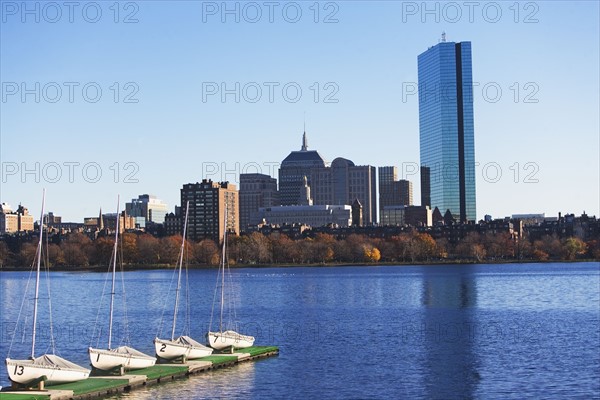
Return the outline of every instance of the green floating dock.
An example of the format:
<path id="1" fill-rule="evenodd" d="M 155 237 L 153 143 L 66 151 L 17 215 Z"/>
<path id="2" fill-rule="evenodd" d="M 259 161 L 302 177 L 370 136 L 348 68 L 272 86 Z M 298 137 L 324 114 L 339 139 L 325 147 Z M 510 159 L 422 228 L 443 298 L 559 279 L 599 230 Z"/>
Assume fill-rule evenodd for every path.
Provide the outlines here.
<path id="1" fill-rule="evenodd" d="M 95 376 L 82 381 L 56 385 L 47 385 L 45 390 L 4 390 L 0 392 L 0 400 L 56 400 L 79 399 L 97 399 L 117 394 L 123 392 L 128 392 L 137 388 L 185 377 L 203 371 L 231 366 L 241 362 L 277 355 L 279 351 L 278 347 L 272 346 L 255 346 L 248 348 L 240 349 L 233 353 L 220 353 L 194 360 L 190 360 L 182 364 L 159 364 L 148 368 L 130 371 L 124 376 Z"/>

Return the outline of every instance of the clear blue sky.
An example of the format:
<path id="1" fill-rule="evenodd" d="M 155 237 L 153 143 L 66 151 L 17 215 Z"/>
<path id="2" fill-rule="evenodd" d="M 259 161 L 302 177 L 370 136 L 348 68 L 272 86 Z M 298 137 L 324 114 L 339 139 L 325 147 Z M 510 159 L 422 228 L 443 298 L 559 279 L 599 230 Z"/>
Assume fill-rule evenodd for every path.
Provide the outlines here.
<path id="1" fill-rule="evenodd" d="M 239 23 L 235 14 L 222 14 L 222 2 L 176 1 L 120 2 L 118 16 L 113 1 L 95 3 L 79 2 L 71 9 L 59 3 L 27 2 L 28 14 L 20 2 L 1 1 L 0 67 L 2 86 L 0 133 L 2 173 L 0 200 L 15 206 L 21 203 L 38 215 L 42 188 L 46 186 L 48 209 L 72 222 L 113 210 L 118 193 L 123 203 L 143 193 L 155 194 L 171 207 L 179 203 L 179 190 L 184 183 L 199 181 L 210 172 L 212 180 L 233 180 L 241 170 L 273 173 L 272 165 L 300 146 L 305 112 L 309 145 L 330 161 L 339 156 L 353 160 L 356 164 L 395 165 L 410 172 L 419 162 L 418 101 L 411 91 L 417 81 L 417 55 L 438 42 L 444 30 L 448 41 L 472 41 L 475 121 L 477 215 L 501 217 L 516 213 L 544 212 L 549 216 L 569 212 L 599 215 L 599 2 L 480 2 L 471 10 L 463 2 L 449 3 L 419 2 L 370 1 L 310 2 L 275 2 L 272 9 L 264 3 L 227 2 L 229 10 L 239 9 Z M 238 81 L 240 101 L 236 104 L 234 92 L 221 99 L 221 82 L 234 91 Z M 406 175 L 413 182 L 415 203 L 420 204 L 419 175 Z M 257 85 L 263 94 L 255 103 Z M 287 97 L 281 92 L 287 83 Z"/>

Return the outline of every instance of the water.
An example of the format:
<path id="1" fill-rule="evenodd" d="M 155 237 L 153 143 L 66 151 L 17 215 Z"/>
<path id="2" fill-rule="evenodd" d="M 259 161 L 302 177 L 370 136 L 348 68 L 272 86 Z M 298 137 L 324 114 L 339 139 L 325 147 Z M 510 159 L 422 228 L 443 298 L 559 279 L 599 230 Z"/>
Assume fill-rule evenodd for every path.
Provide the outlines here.
<path id="1" fill-rule="evenodd" d="M 280 356 L 192 376 L 188 379 L 147 388 L 120 396 L 127 399 L 210 398 L 411 398 L 459 399 L 466 398 L 600 398 L 600 268 L 598 263 L 505 265 L 239 269 L 233 271 L 238 313 L 244 332 L 256 336 L 258 345 L 280 345 Z M 105 274 L 51 273 L 55 332 L 59 354 L 81 365 L 90 364 L 86 352 L 95 325 Z M 133 347 L 154 355 L 152 340 L 157 333 L 173 271 L 136 271 L 125 273 L 129 325 Z M 216 272 L 212 270 L 190 270 L 192 336 L 201 340 L 209 323 Z M 2 272 L 0 278 L 2 336 L 0 356 L 6 357 L 28 273 Z M 43 299 L 38 354 L 49 346 L 46 305 Z M 30 336 L 19 333 L 19 340 L 12 345 L 11 357 L 28 357 Z M 168 301 L 163 321 L 163 336 L 168 336 L 172 301 Z M 122 320 L 121 299 L 118 295 L 116 322 Z M 126 329 L 119 322 L 115 336 L 119 338 Z M 102 328 L 107 325 L 104 311 L 99 317 Z M 4 370 L 0 376 L 0 385 L 8 384 Z"/>

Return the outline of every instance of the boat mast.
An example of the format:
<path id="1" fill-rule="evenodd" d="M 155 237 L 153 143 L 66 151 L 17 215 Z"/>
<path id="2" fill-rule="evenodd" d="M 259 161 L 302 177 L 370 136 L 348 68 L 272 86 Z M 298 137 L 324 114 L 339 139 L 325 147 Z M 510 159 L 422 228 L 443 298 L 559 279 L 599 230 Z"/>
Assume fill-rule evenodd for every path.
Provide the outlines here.
<path id="1" fill-rule="evenodd" d="M 220 317 L 219 332 L 223 333 L 223 327 L 222 329 L 223 321 L 224 301 L 225 279 L 224 275 L 225 275 L 226 250 L 227 232 L 227 201 L 225 198 L 224 205 L 224 229 L 222 251 L 222 267 L 221 278 L 222 282 L 221 289 L 221 298 Z"/>
<path id="2" fill-rule="evenodd" d="M 108 349 L 111 349 L 112 332 L 113 320 L 114 300 L 115 292 L 115 278 L 116 272 L 117 254 L 118 246 L 119 224 L 120 217 L 119 214 L 119 210 L 120 196 L 118 196 L 117 208 L 116 221 L 115 240 L 113 252 L 113 258 L 112 262 L 113 266 L 112 273 L 112 287 L 111 291 L 110 314 L 109 320 L 108 343 Z"/>
<path id="3" fill-rule="evenodd" d="M 182 270 L 183 258 L 185 247 L 185 241 L 186 237 L 188 216 L 189 208 L 189 199 L 186 203 L 186 210 L 182 241 L 180 252 L 179 260 L 178 283 L 177 281 L 176 295 L 174 309 L 174 313 L 172 331 L 171 340 L 174 340 L 176 326 L 176 322 L 179 302 L 179 298 L 181 285 L 181 274 Z"/>
<path id="4" fill-rule="evenodd" d="M 37 313 L 39 294 L 39 289 L 40 271 L 42 242 L 43 232 L 43 228 L 45 200 L 45 189 L 43 189 L 42 209 L 41 213 L 39 231 L 39 241 L 37 251 L 37 264 L 35 294 L 34 301 L 33 318 L 32 341 L 31 358 L 33 359 L 35 355 L 36 330 L 37 318 Z"/>

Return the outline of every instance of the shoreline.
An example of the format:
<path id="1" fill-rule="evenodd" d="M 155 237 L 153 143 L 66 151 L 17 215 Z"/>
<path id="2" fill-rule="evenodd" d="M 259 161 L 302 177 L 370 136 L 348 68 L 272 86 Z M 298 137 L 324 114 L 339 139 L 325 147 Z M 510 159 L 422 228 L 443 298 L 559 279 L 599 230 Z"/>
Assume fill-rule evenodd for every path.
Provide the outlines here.
<path id="1" fill-rule="evenodd" d="M 561 263 L 588 263 L 593 262 L 600 263 L 600 260 L 594 259 L 580 259 L 576 260 L 548 260 L 544 261 L 536 260 L 488 260 L 484 261 L 462 260 L 444 260 L 420 262 L 386 262 L 370 263 L 362 262 L 350 263 L 346 262 L 342 263 L 324 263 L 292 264 L 288 263 L 276 264 L 240 264 L 230 265 L 231 269 L 246 268 L 262 269 L 277 268 L 292 268 L 296 267 L 319 268 L 328 268 L 360 266 L 368 267 L 387 266 L 395 266 L 399 267 L 414 266 L 468 265 L 501 264 L 538 264 Z M 107 272 L 107 266 L 103 265 L 82 267 L 78 266 L 68 267 L 64 266 L 58 267 L 51 267 L 48 271 L 65 272 L 80 272 L 103 273 Z M 174 269 L 176 265 L 160 264 L 149 265 L 133 264 L 123 266 L 123 271 L 138 271 L 167 270 Z M 0 272 L 22 272 L 31 270 L 29 268 L 2 266 Z M 189 265 L 187 268 L 191 270 L 204 270 L 217 269 L 219 266 L 199 265 Z"/>

